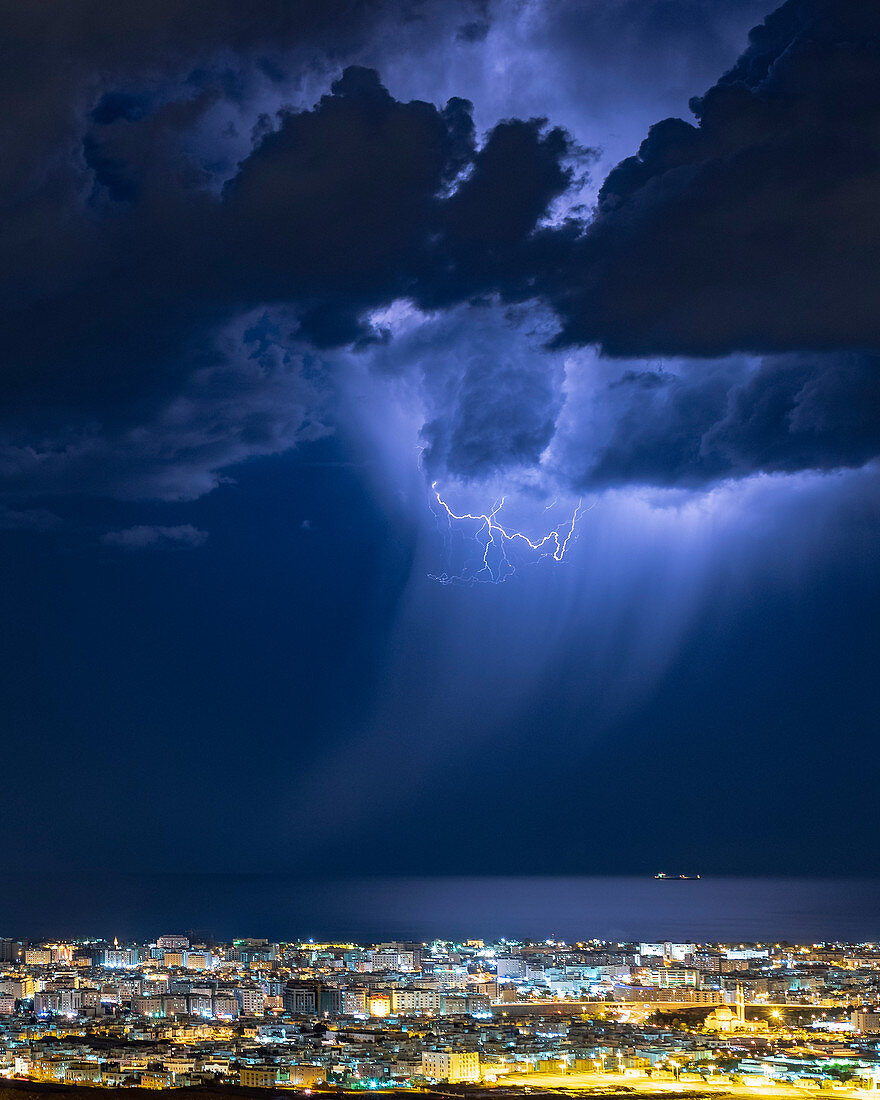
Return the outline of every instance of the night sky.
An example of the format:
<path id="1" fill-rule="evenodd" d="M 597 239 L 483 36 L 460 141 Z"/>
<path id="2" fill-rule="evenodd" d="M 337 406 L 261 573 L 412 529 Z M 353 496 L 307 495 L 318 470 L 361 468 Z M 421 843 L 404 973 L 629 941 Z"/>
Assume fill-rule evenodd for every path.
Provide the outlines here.
<path id="1" fill-rule="evenodd" d="M 4 731 L 0 869 L 399 874 L 876 874 L 880 682 L 880 5 L 862 0 L 646 0 L 50 0 L 44 3 L 2 3 L 0 234 L 0 709 Z M 451 520 L 435 494 L 457 515 L 499 511 L 494 520 L 545 548 L 496 535 L 484 554 L 481 520 Z"/>

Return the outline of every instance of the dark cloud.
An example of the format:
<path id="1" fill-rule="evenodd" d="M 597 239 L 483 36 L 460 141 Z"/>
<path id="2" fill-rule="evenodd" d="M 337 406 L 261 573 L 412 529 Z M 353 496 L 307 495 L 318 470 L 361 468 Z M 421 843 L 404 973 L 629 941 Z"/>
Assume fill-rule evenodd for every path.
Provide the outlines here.
<path id="1" fill-rule="evenodd" d="M 275 227 L 264 221 L 262 240 L 235 221 L 234 202 L 219 200 L 209 174 L 189 147 L 220 105 L 245 98 L 271 69 L 273 81 L 298 68 L 340 68 L 332 58 L 355 50 L 390 17 L 390 6 L 370 0 L 334 0 L 318 3 L 193 4 L 185 11 L 163 0 L 122 7 L 97 0 L 77 0 L 37 12 L 12 4 L 3 5 L 4 47 L 0 110 L 6 120 L 0 194 L 6 215 L 3 248 L 3 377 L 0 383 L 0 471 L 4 489 L 20 494 L 80 491 L 177 499 L 196 496 L 217 484 L 219 469 L 253 455 L 273 453 L 321 433 L 322 384 L 307 349 L 289 339 L 300 323 L 292 314 L 267 348 L 256 350 L 242 323 L 270 281 L 275 295 L 307 312 L 311 304 L 295 301 L 295 288 L 265 274 L 277 242 Z M 246 241 L 265 262 L 248 272 Z M 328 225 L 320 207 L 300 214 Z M 343 178 L 351 166 L 342 159 L 334 164 Z M 400 5 L 393 5 L 395 18 L 410 17 Z M 278 165 L 262 165 L 278 181 Z M 343 222 L 353 212 L 335 207 Z M 296 170 L 287 183 L 296 192 Z M 270 122 L 254 142 L 274 129 Z"/>
<path id="2" fill-rule="evenodd" d="M 2 4 L 4 59 L 1 92 L 6 109 L 15 109 L 17 140 L 5 151 L 4 172 L 10 175 L 29 174 L 36 179 L 43 166 L 15 156 L 17 152 L 39 151 L 79 128 L 78 113 L 94 92 L 103 90 L 97 121 L 119 113 L 129 115 L 145 94 L 143 88 L 125 88 L 142 82 L 152 88 L 181 75 L 197 80 L 223 60 L 233 58 L 238 69 L 255 60 L 264 66 L 300 47 L 308 46 L 314 55 L 322 50 L 341 52 L 364 40 L 365 33 L 387 15 L 388 8 L 373 0 L 299 0 L 294 5 L 277 0 L 256 0 L 244 7 L 233 0 L 194 0 L 183 7 L 170 0 L 146 0 L 136 5 L 120 5 L 101 0 L 53 0 L 39 9 L 5 0 Z"/>
<path id="3" fill-rule="evenodd" d="M 565 192 L 574 179 L 573 157 L 589 157 L 589 151 L 576 149 L 568 133 L 558 128 L 547 129 L 544 119 L 499 122 L 473 160 L 469 175 L 445 203 L 439 206 L 430 264 L 411 293 L 416 302 L 427 309 L 448 306 L 479 294 L 497 293 L 510 302 L 535 297 L 536 277 L 532 266 L 541 253 L 536 249 L 536 228 L 554 200 Z"/>
<path id="4" fill-rule="evenodd" d="M 209 534 L 189 524 L 173 526 L 139 525 L 127 529 L 105 533 L 101 541 L 106 545 L 127 550 L 160 549 L 195 549 L 205 544 Z"/>
<path id="5" fill-rule="evenodd" d="M 880 181 L 880 147 L 875 139 L 880 122 L 880 9 L 862 0 L 790 0 L 751 33 L 749 48 L 728 74 L 693 104 L 697 125 L 670 118 L 654 126 L 638 152 L 611 172 L 600 191 L 597 218 L 571 252 L 558 286 L 549 290 L 561 317 L 563 343 L 595 343 L 614 355 L 717 355 L 737 351 L 762 352 L 874 347 L 880 340 L 880 232 L 875 201 Z"/>
<path id="6" fill-rule="evenodd" d="M 340 346 L 369 333 L 360 318 L 364 311 L 408 292 L 419 272 L 426 267 L 431 224 L 437 217 L 440 193 L 472 158 L 474 136 L 467 103 L 452 100 L 443 111 L 422 102 L 400 103 L 388 93 L 373 70 L 349 68 L 312 111 L 282 112 L 277 130 L 265 136 L 231 182 L 216 213 L 215 233 L 206 244 L 222 250 L 215 260 L 229 274 L 231 295 L 299 303 L 301 335 L 320 346 Z"/>
<path id="7" fill-rule="evenodd" d="M 876 454 L 872 381 L 879 278 L 873 201 L 880 165 L 874 133 L 880 121 L 876 60 L 880 17 L 859 3 L 791 0 L 753 33 L 748 51 L 696 105 L 698 125 L 667 118 L 606 178 L 590 225 L 579 208 L 561 222 L 553 204 L 573 201 L 588 154 L 562 129 L 540 118 L 502 120 L 480 139 L 468 100 L 452 97 L 444 106 L 392 96 L 373 68 L 344 66 L 312 108 L 253 112 L 255 81 L 284 85 L 292 58 L 346 53 L 390 16 L 383 5 L 340 1 L 331 5 L 219 5 L 202 29 L 200 4 L 184 14 L 159 3 L 99 20 L 97 2 L 66 7 L 60 34 L 73 61 L 65 68 L 30 14 L 12 14 L 9 34 L 22 45 L 7 76 L 3 110 L 22 123 L 10 144 L 3 193 L 16 213 L 1 252 L 5 269 L 0 469 L 6 491 L 22 494 L 89 492 L 128 498 L 192 499 L 217 485 L 232 465 L 330 432 L 341 357 L 328 367 L 328 349 L 381 347 L 391 336 L 371 314 L 403 298 L 424 311 L 453 313 L 466 303 L 548 303 L 562 324 L 556 345 L 595 344 L 611 355 L 717 356 L 740 350 L 770 353 L 758 371 L 721 363 L 661 373 L 642 364 L 597 398 L 577 440 L 575 409 L 561 443 L 557 426 L 564 399 L 559 361 L 535 348 L 486 347 L 479 331 L 487 309 L 473 309 L 454 355 L 426 347 L 404 369 L 425 379 L 425 466 L 468 479 L 538 465 L 552 444 L 563 480 L 582 486 L 636 483 L 698 485 L 753 472 L 858 465 Z M 578 41 L 585 28 L 627 28 L 620 56 L 643 56 L 649 37 L 682 44 L 694 12 L 691 0 L 646 5 L 633 25 L 631 3 L 556 7 L 542 42 Z M 205 134 L 234 102 L 253 128 L 238 163 L 211 165 Z M 702 25 L 708 56 L 723 55 L 730 26 L 749 5 L 724 5 Z M 463 3 L 452 27 L 491 50 L 492 10 Z M 411 28 L 428 10 L 417 5 L 405 13 Z"/>
<path id="8" fill-rule="evenodd" d="M 383 3 L 364 0 L 303 0 L 294 4 L 263 0 L 243 6 L 232 0 L 195 0 L 184 8 L 168 0 L 121 5 L 101 0 L 51 1 L 40 9 L 3 0 L 0 81 L 0 109 L 4 154 L 0 168 L 0 200 L 7 216 L 14 211 L 15 219 L 5 235 L 4 262 L 12 262 L 18 271 L 17 296 L 76 280 L 81 266 L 84 227 L 80 222 L 79 201 L 89 178 L 83 176 L 83 140 L 90 123 L 136 122 L 154 106 L 175 98 L 192 99 L 207 87 L 238 98 L 274 58 L 297 71 L 322 61 L 338 68 L 328 55 L 343 54 L 363 41 L 389 13 Z"/>
<path id="9" fill-rule="evenodd" d="M 791 473 L 803 470 L 825 471 L 863 465 L 880 455 L 880 364 L 876 356 L 852 353 L 795 355 L 766 357 L 755 365 L 744 359 L 725 359 L 713 364 L 694 362 L 679 363 L 666 370 L 627 370 L 592 399 L 592 431 L 576 433 L 560 447 L 559 460 L 577 487 L 596 489 L 630 484 L 698 488 L 726 479 L 747 477 L 757 473 Z"/>
<path id="10" fill-rule="evenodd" d="M 446 307 L 478 295 L 500 293 L 511 300 L 532 296 L 533 275 L 526 267 L 532 233 L 552 203 L 571 183 L 573 146 L 569 135 L 540 119 L 502 121 L 476 150 L 470 103 L 452 98 L 442 110 L 424 102 L 399 103 L 388 93 L 373 70 L 349 68 L 312 111 L 282 112 L 277 130 L 265 136 L 226 189 L 210 244 L 224 249 L 217 259 L 231 274 L 234 294 L 299 303 L 301 336 L 320 347 L 340 346 L 369 336 L 363 313 L 404 296 L 426 309 Z"/>
<path id="11" fill-rule="evenodd" d="M 554 436 L 558 414 L 562 406 L 561 365 L 540 351 L 540 330 L 530 332 L 532 318 L 483 307 L 478 322 L 466 310 L 421 335 L 420 339 L 402 341 L 402 346 L 390 354 L 417 358 L 423 370 L 427 420 L 420 433 L 425 445 L 421 462 L 430 476 L 451 475 L 461 479 L 486 478 L 519 467 L 534 468 Z"/>
<path id="12" fill-rule="evenodd" d="M 742 473 L 757 469 L 768 472 L 791 472 L 803 469 L 823 470 L 864 465 L 880 453 L 880 360 L 877 356 L 842 354 L 830 357 L 799 355 L 764 363 L 756 374 L 730 392 L 725 416 L 705 434 L 702 444 L 703 453 L 727 463 L 731 472 Z"/>
<path id="13" fill-rule="evenodd" d="M 776 6 L 773 0 L 559 0 L 531 0 L 527 3 L 491 0 L 477 17 L 453 23 L 453 34 L 436 25 L 416 38 L 401 28 L 382 39 L 381 47 L 360 56 L 361 63 L 376 66 L 399 97 L 443 101 L 456 94 L 474 102 L 479 130 L 489 130 L 500 118 L 545 116 L 603 151 L 603 174 L 635 148 L 648 126 L 658 118 L 687 111 L 688 98 L 712 84 L 741 54 L 748 30 Z M 478 43 L 472 39 L 485 30 L 486 38 Z"/>
<path id="14" fill-rule="evenodd" d="M 505 286 L 512 297 L 523 287 L 522 265 L 511 275 L 511 258 L 520 254 L 539 220 L 570 180 L 568 137 L 538 120 L 501 123 L 478 151 L 468 102 L 454 98 L 444 107 L 394 100 L 373 70 L 349 66 L 312 110 L 285 109 L 255 131 L 254 146 L 221 193 L 188 153 L 186 142 L 227 93 L 219 81 L 139 92 L 131 47 L 120 55 L 131 68 L 125 88 L 82 97 L 79 153 L 63 161 L 67 184 L 53 196 L 51 219 L 44 225 L 42 201 L 23 191 L 5 258 L 10 293 L 5 296 L 0 465 L 8 488 L 20 492 L 84 491 L 177 499 L 195 496 L 218 483 L 218 470 L 252 455 L 270 454 L 322 433 L 321 366 L 310 350 L 382 339 L 363 315 L 408 293 L 425 302 L 452 303 Z M 268 350 L 250 340 L 242 320 L 263 309 L 280 316 Z M 192 62 L 184 34 L 178 48 Z"/>
<path id="15" fill-rule="evenodd" d="M 567 413 L 567 431 L 553 448 L 560 473 L 582 488 L 638 484 L 697 486 L 758 473 L 861 466 L 880 454 L 880 363 L 873 351 L 880 343 L 880 230 L 874 200 L 880 185 L 880 67 L 880 11 L 857 0 L 790 0 L 752 31 L 746 53 L 705 95 L 692 101 L 696 124 L 672 117 L 653 125 L 638 152 L 611 171 L 599 192 L 595 217 L 587 227 L 576 219 L 532 234 L 527 243 L 535 293 L 553 306 L 562 326 L 553 346 L 594 345 L 607 356 L 629 357 L 691 357 L 664 370 L 642 363 Z M 742 352 L 765 356 L 757 369 L 743 360 L 724 358 Z"/>
<path id="16" fill-rule="evenodd" d="M 588 397 L 586 405 L 572 409 L 573 427 L 571 436 L 561 441 L 557 458 L 564 476 L 578 489 L 599 489 L 632 484 L 668 486 L 705 484 L 725 474 L 717 461 L 708 461 L 701 452 L 703 434 L 723 417 L 729 389 L 742 374 L 725 363 L 725 369 L 652 369 L 630 369 Z"/>
<path id="17" fill-rule="evenodd" d="M 555 433 L 555 415 L 561 402 L 554 390 L 551 378 L 541 362 L 532 362 L 531 369 L 521 370 L 515 364 L 477 357 L 467 364 L 456 398 L 453 414 L 429 421 L 421 431 L 427 447 L 423 460 L 428 471 L 442 469 L 451 474 L 469 478 L 489 476 L 514 466 L 535 466 Z"/>
<path id="18" fill-rule="evenodd" d="M 29 419 L 20 409 L 8 417 L 6 430 L 0 434 L 0 475 L 5 491 L 17 494 L 92 493 L 127 499 L 189 500 L 219 485 L 222 468 L 254 456 L 277 454 L 298 443 L 318 439 L 330 430 L 322 418 L 330 390 L 310 365 L 309 358 L 285 347 L 280 329 L 264 314 L 238 318 L 215 333 L 202 333 L 206 346 L 196 349 L 187 341 L 177 352 L 174 362 L 178 374 L 160 386 L 148 375 L 140 380 L 144 390 L 132 393 L 128 402 L 102 406 L 99 394 L 91 395 L 91 407 L 81 402 L 68 408 L 34 410 Z M 108 361 L 105 382 L 112 385 L 120 363 Z M 136 341 L 138 333 L 132 333 L 130 366 L 138 366 Z M 103 381 L 100 375 L 88 381 L 97 386 Z M 145 388 L 151 379 L 156 387 L 154 393 Z M 117 349 L 122 356 L 127 350 L 124 344 Z"/>
<path id="19" fill-rule="evenodd" d="M 59 516 L 43 508 L 27 508 L 23 509 L 0 505 L 0 530 L 11 531 L 48 531 L 57 528 L 62 522 Z"/>

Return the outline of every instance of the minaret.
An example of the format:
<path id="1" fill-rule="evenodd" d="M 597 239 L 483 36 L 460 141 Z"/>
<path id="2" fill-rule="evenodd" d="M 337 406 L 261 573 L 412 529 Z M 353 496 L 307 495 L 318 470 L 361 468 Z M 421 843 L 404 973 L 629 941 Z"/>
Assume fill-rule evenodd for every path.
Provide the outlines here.
<path id="1" fill-rule="evenodd" d="M 737 1021 L 741 1024 L 745 1024 L 745 1008 L 744 991 L 742 982 L 737 982 L 736 989 L 736 1005 Z"/>

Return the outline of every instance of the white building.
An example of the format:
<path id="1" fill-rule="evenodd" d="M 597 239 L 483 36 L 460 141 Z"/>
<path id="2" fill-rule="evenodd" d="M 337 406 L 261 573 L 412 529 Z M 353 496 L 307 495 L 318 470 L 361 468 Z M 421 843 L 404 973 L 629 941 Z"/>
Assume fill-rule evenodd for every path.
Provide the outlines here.
<path id="1" fill-rule="evenodd" d="M 476 1081 L 480 1080 L 480 1055 L 476 1052 L 446 1051 L 423 1051 L 422 1056 L 422 1075 L 436 1081 L 446 1081 L 450 1083 Z"/>

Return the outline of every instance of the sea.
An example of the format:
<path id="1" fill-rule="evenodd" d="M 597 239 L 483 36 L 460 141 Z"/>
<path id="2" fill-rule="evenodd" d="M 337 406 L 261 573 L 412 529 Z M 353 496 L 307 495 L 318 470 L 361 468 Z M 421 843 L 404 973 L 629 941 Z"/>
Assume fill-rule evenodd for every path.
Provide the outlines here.
<path id="1" fill-rule="evenodd" d="M 524 939 L 575 942 L 592 939 L 616 941 L 779 942 L 816 943 L 840 941 L 866 943 L 880 941 L 880 879 L 702 877 L 698 880 L 658 880 L 651 877 L 546 877 L 540 876 L 307 878 L 284 874 L 82 874 L 69 872 L 32 876 L 3 876 L 0 892 L 0 937 L 114 937 L 147 941 L 161 934 L 190 931 L 222 942 L 241 937 L 265 937 L 274 942 L 301 939 L 360 943 L 402 940 Z"/>

